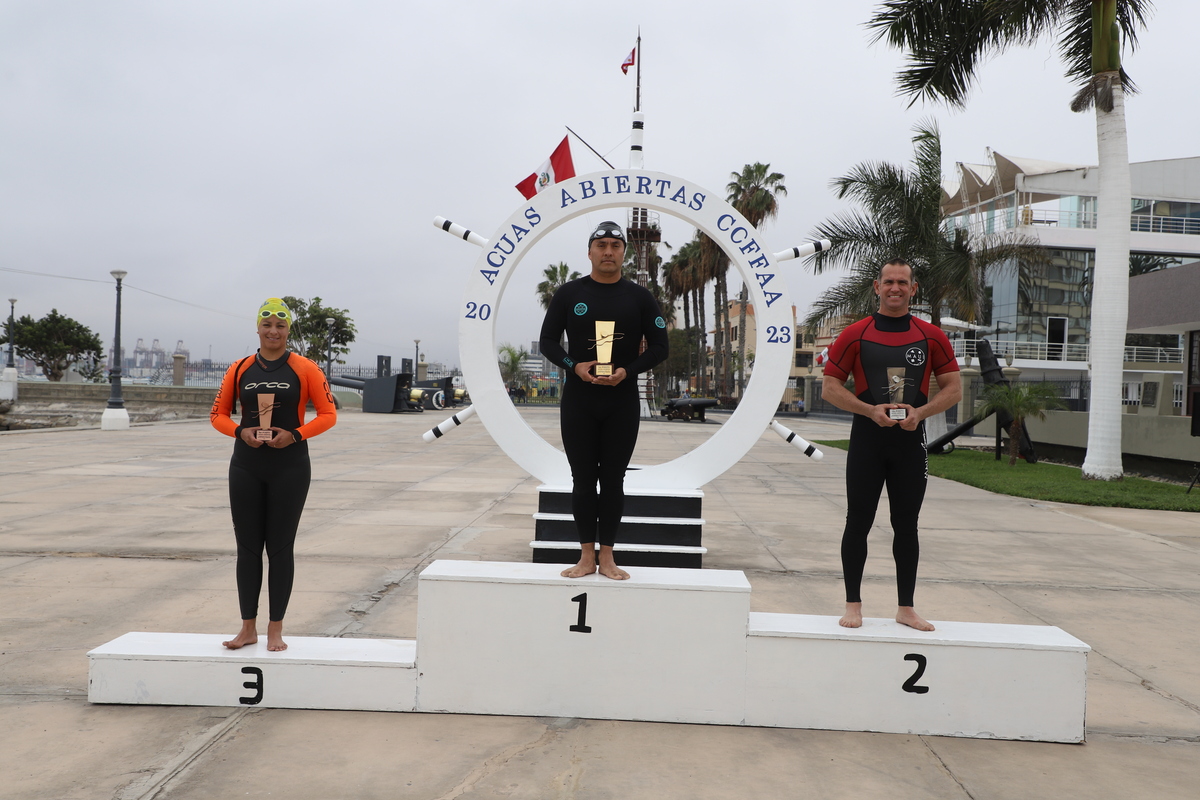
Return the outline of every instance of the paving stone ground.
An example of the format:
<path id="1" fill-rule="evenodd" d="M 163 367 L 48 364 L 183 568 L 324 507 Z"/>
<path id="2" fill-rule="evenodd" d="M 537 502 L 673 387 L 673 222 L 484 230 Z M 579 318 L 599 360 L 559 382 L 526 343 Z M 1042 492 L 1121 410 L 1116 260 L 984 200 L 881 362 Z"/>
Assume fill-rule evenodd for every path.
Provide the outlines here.
<path id="1" fill-rule="evenodd" d="M 900 735 L 561 719 L 293 710 L 89 705 L 86 651 L 131 630 L 234 633 L 238 616 L 225 474 L 232 442 L 201 421 L 145 425 L 121 433 L 79 429 L 0 433 L 0 797 L 63 800 L 79 798 L 751 798 L 1197 798 L 1200 762 L 1200 515 L 1031 502 L 932 478 L 925 505 L 917 609 L 930 619 L 1056 625 L 1090 644 L 1086 745 L 1068 745 Z M 291 635 L 416 637 L 416 574 L 434 558 L 528 561 L 538 482 L 510 462 L 475 419 L 432 446 L 419 439 L 442 415 L 371 415 L 349 409 L 332 431 L 312 441 L 314 481 L 297 542 L 297 583 L 286 625 Z M 706 567 L 744 570 L 753 586 L 752 610 L 812 614 L 840 614 L 839 540 L 845 509 L 843 451 L 814 463 L 767 431 L 740 464 L 704 489 Z M 693 448 L 720 423 L 645 422 L 634 462 L 658 463 Z M 895 608 L 889 529 L 876 526 L 864 589 L 867 615 L 886 616 Z M 792 418 L 784 422 L 808 439 L 845 438 L 848 425 Z M 557 410 L 530 406 L 520 411 L 535 430 L 557 445 Z"/>

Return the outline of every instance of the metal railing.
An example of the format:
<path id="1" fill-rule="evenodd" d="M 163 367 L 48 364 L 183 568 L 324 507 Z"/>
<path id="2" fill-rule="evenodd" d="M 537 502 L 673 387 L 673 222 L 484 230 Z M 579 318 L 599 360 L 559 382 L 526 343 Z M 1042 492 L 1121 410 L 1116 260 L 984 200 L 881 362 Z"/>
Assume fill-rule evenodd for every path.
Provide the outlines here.
<path id="1" fill-rule="evenodd" d="M 1093 229 L 1097 227 L 1097 211 L 1069 211 L 1027 208 L 1018 210 L 1011 207 L 985 211 L 975 207 L 968 212 L 951 218 L 951 227 L 958 229 L 965 229 L 976 235 L 1017 228 L 1021 226 Z M 1200 235 L 1200 218 L 1186 217 L 1164 217 L 1138 213 L 1130 215 L 1130 230 L 1134 232 L 1144 232 Z"/>
<path id="2" fill-rule="evenodd" d="M 1087 362 L 1090 357 L 1090 345 L 1080 343 L 1057 343 L 993 339 L 985 337 L 991 344 L 994 353 L 1000 358 L 1010 355 L 1015 359 L 1046 361 Z M 1135 347 L 1124 347 L 1124 361 L 1163 364 L 1183 364 L 1183 348 Z M 953 339 L 954 356 L 961 358 L 976 356 L 976 339 Z"/>

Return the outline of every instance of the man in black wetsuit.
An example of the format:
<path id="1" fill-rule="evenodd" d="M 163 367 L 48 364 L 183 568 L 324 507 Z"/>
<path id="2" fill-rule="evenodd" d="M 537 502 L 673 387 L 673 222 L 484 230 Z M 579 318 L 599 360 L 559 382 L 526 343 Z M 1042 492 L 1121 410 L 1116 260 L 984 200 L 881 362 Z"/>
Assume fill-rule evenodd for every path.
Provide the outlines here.
<path id="1" fill-rule="evenodd" d="M 918 289 L 911 267 L 903 260 L 892 260 L 883 266 L 873 288 L 880 299 L 879 312 L 846 328 L 831 347 L 824 372 L 822 399 L 854 414 L 846 472 L 848 510 L 841 551 L 846 589 L 846 611 L 839 623 L 846 628 L 862 626 L 861 581 L 867 555 L 867 537 L 874 522 L 881 490 L 887 484 L 894 538 L 893 553 L 897 570 L 898 608 L 896 621 L 919 630 L 932 631 L 935 627 L 915 613 L 913 601 L 919 555 L 918 520 L 927 482 L 927 460 L 923 420 L 949 408 L 960 400 L 962 391 L 958 367 L 949 340 L 940 329 L 910 315 L 909 306 Z M 936 376 L 939 391 L 932 401 L 928 400 L 930 376 Z M 851 376 L 854 380 L 854 393 L 844 385 Z"/>
<path id="2" fill-rule="evenodd" d="M 623 479 L 637 440 L 640 412 L 636 376 L 664 360 L 668 353 L 667 331 L 657 303 L 649 291 L 621 276 L 626 242 L 622 228 L 615 222 L 603 222 L 589 235 L 588 256 L 592 266 L 590 275 L 567 283 L 552 298 L 540 332 L 540 352 L 567 373 L 560 405 L 562 438 L 572 474 L 572 509 L 582 546 L 579 564 L 562 572 L 563 577 L 580 577 L 597 571 L 612 579 L 624 580 L 630 576 L 615 564 L 613 548 L 624 505 Z M 596 356 L 611 345 L 610 375 Z M 566 351 L 559 342 L 565 331 L 568 343 Z M 643 336 L 648 346 L 639 354 Z M 598 561 L 595 545 L 599 541 Z"/>

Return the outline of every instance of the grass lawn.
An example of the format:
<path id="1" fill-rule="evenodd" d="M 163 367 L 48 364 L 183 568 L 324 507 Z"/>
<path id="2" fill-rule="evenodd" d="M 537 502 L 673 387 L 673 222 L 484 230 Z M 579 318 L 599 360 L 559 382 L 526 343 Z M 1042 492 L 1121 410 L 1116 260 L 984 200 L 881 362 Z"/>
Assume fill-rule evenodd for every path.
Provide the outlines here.
<path id="1" fill-rule="evenodd" d="M 1188 495 L 1184 486 L 1139 478 L 1128 477 L 1118 482 L 1082 480 L 1080 468 L 1041 462 L 1031 465 L 1019 459 L 1013 467 L 1008 465 L 1007 450 L 1001 461 L 995 461 L 993 452 L 958 449 L 949 454 L 928 456 L 929 473 L 997 493 L 1040 500 L 1086 505 L 1200 512 L 1200 485 Z M 816 443 L 847 450 L 848 439 Z"/>

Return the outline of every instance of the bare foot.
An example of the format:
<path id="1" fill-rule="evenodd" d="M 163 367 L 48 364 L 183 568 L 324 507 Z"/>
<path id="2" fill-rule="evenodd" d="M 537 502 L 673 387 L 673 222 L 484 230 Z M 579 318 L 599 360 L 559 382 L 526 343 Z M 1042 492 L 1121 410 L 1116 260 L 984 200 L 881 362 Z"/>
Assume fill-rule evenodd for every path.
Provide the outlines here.
<path id="1" fill-rule="evenodd" d="M 282 621 L 269 621 L 267 632 L 268 643 L 267 647 L 268 651 L 285 651 L 289 646 L 283 641 L 282 634 L 283 622 Z"/>
<path id="2" fill-rule="evenodd" d="M 567 578 L 576 578 L 581 577 L 595 573 L 597 569 L 594 550 L 594 544 L 585 542 L 581 548 L 581 557 L 579 562 L 575 566 L 562 571 L 560 575 Z"/>
<path id="3" fill-rule="evenodd" d="M 628 580 L 631 575 L 616 565 L 612 546 L 601 546 L 599 556 L 599 571 L 601 575 L 614 580 Z"/>
<path id="4" fill-rule="evenodd" d="M 912 607 L 899 606 L 896 618 L 897 622 L 921 631 L 934 631 L 935 627 L 917 614 Z"/>
<path id="5" fill-rule="evenodd" d="M 235 650 L 247 645 L 255 644 L 258 640 L 256 626 L 256 620 L 243 620 L 241 629 L 238 635 L 231 639 L 223 642 L 223 646 L 231 650 Z"/>
<path id="6" fill-rule="evenodd" d="M 852 603 L 847 602 L 846 605 L 846 611 L 839 621 L 839 626 L 850 628 L 859 628 L 862 624 L 862 602 Z"/>

